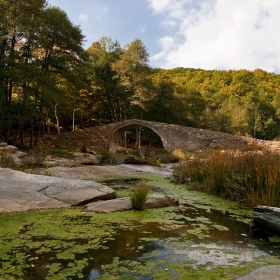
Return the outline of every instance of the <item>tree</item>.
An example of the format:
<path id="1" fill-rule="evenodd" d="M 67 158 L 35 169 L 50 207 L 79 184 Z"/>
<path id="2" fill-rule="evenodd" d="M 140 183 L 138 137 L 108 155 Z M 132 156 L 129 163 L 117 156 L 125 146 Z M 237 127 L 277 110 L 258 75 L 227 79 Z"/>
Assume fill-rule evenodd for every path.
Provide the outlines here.
<path id="1" fill-rule="evenodd" d="M 19 129 L 18 130 L 15 142 L 18 136 L 23 134 L 25 123 L 28 121 L 30 125 L 30 148 L 37 144 L 40 133 L 42 120 L 45 113 L 49 114 L 51 108 L 55 103 L 59 109 L 59 94 L 64 94 L 57 86 L 61 80 L 65 79 L 72 84 L 83 59 L 83 47 L 82 49 L 83 36 L 79 27 L 73 25 L 69 20 L 65 12 L 55 7 L 47 7 L 45 0 L 33 0 L 13 1 L 0 0 L 0 8 L 3 14 L 0 20 L 0 100 L 1 112 L 4 112 L 1 118 L 1 135 L 5 134 L 6 141 L 8 141 L 11 126 L 17 124 Z M 34 144 L 33 141 L 35 124 L 37 128 L 37 132 Z"/>
<path id="2" fill-rule="evenodd" d="M 150 92 L 151 84 L 149 78 L 151 71 L 150 67 L 148 66 L 149 56 L 148 52 L 142 41 L 140 39 L 136 39 L 123 47 L 123 53 L 119 56 L 121 58 L 114 63 L 113 68 L 117 72 L 116 78 L 118 78 L 123 89 L 123 97 L 121 101 L 124 114 L 124 119 L 127 119 L 129 110 L 131 110 L 130 112 L 131 116 L 135 117 L 142 118 L 143 110 L 145 110 L 145 104 L 150 98 Z"/>
<path id="3" fill-rule="evenodd" d="M 120 57 L 122 50 L 118 41 L 114 41 L 108 37 L 103 37 L 98 41 L 93 43 L 87 50 L 87 52 L 89 59 L 88 65 L 89 69 L 89 78 L 91 86 L 92 96 L 92 108 L 95 108 L 101 118 L 104 119 L 115 122 L 123 120 L 123 111 L 121 105 L 122 93 L 116 71 L 113 69 L 113 65 Z"/>
<path id="4" fill-rule="evenodd" d="M 21 98 L 26 107 L 26 81 L 32 71 L 27 65 L 27 63 L 31 55 L 30 48 L 32 42 L 38 38 L 38 27 L 42 12 L 46 5 L 46 0 L 33 0 L 29 1 L 25 0 L 21 1 L 13 0 L 0 0 L 0 7 L 1 14 L 0 23 L 0 103 L 2 115 L 0 120 L 2 129 L 5 131 L 5 140 L 8 141 L 11 127 L 14 123 L 22 119 L 22 114 L 21 110 L 17 112 L 14 111 L 12 101 L 13 98 Z"/>

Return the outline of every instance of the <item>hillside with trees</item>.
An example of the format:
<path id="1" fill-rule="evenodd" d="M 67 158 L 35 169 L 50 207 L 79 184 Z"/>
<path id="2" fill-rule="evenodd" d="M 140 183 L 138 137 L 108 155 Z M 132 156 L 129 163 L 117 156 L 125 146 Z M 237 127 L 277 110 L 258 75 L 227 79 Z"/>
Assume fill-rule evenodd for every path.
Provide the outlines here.
<path id="1" fill-rule="evenodd" d="M 209 129 L 268 140 L 277 138 L 280 133 L 280 75 L 257 69 L 253 71 L 243 70 L 208 70 L 181 68 L 167 70 L 150 68 L 149 63 L 149 54 L 145 45 L 139 38 L 123 46 L 118 41 L 107 37 L 103 37 L 92 43 L 88 49 L 83 48 L 84 38 L 81 29 L 70 21 L 66 13 L 57 7 L 48 6 L 45 0 L 28 0 L 16 1 L 0 0 L 1 15 L 0 22 L 0 140 L 17 145 L 33 147 L 38 145 L 39 138 L 48 134 L 65 132 L 87 127 L 135 118 Z"/>

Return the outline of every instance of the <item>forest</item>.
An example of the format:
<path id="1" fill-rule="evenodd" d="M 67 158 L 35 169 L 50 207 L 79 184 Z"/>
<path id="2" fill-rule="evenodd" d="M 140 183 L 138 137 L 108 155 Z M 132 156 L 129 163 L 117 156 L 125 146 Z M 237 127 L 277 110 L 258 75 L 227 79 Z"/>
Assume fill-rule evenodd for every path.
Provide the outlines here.
<path id="1" fill-rule="evenodd" d="M 280 75 L 258 69 L 251 71 L 243 69 L 239 70 L 207 70 L 186 68 L 164 69 L 157 69 L 149 67 L 149 56 L 148 49 L 140 39 L 136 39 L 124 45 L 109 37 L 103 37 L 92 43 L 88 49 L 83 48 L 85 38 L 80 27 L 73 24 L 64 11 L 57 7 L 49 6 L 46 0 L 0 0 L 0 95 L 0 140 L 16 145 L 33 147 L 37 146 L 40 138 L 49 134 L 67 132 L 88 127 L 135 118 L 202 128 L 268 140 L 277 139 L 280 133 Z"/>

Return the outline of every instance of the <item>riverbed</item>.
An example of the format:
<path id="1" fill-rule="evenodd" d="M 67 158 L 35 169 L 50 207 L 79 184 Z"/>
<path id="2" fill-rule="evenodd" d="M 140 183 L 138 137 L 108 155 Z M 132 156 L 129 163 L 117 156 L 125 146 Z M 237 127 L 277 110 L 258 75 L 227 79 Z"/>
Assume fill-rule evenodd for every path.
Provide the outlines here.
<path id="1" fill-rule="evenodd" d="M 265 265 L 280 264 L 280 238 L 271 233 L 251 230 L 249 224 L 252 214 L 252 210 L 240 204 L 190 190 L 184 185 L 177 185 L 170 182 L 168 170 L 160 174 L 137 172 L 114 174 L 104 174 L 95 179 L 116 189 L 118 197 L 127 196 L 134 183 L 141 180 L 150 185 L 152 192 L 164 194 L 179 200 L 179 206 L 139 211 L 130 211 L 111 213 L 85 213 L 82 206 L 64 209 L 42 210 L 31 211 L 22 213 L 0 213 L 0 262 L 0 279 L 137 279 L 141 280 L 160 279 L 231 279 Z"/>

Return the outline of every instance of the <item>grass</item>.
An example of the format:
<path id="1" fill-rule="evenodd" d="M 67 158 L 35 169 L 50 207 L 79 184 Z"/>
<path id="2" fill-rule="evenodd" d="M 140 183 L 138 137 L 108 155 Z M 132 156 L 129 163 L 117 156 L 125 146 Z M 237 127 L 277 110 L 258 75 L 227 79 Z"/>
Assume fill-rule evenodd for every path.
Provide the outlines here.
<path id="1" fill-rule="evenodd" d="M 18 167 L 19 166 L 15 163 L 14 159 L 9 155 L 7 154 L 5 154 L 0 155 L 0 167 L 2 168 L 6 168 L 17 169 Z"/>
<path id="2" fill-rule="evenodd" d="M 2 153 L 0 156 L 0 167 L 3 168 L 10 168 L 16 170 L 23 171 L 24 169 L 31 168 L 36 168 L 45 167 L 45 153 L 36 149 L 32 150 L 31 150 L 19 161 L 15 161 L 15 160 L 12 155 L 13 154 L 6 153 Z"/>
<path id="3" fill-rule="evenodd" d="M 138 183 L 134 186 L 132 191 L 130 193 L 130 197 L 133 208 L 139 210 L 143 210 L 145 204 L 147 200 L 149 191 L 150 191 L 150 187 L 146 184 L 142 182 Z"/>
<path id="4" fill-rule="evenodd" d="M 175 181 L 180 182 L 187 183 L 193 186 L 197 189 L 220 196 L 224 198 L 236 201 L 243 201 L 252 206 L 258 205 L 279 206 L 280 200 L 280 155 L 278 154 L 266 151 L 264 152 L 228 152 L 216 151 L 204 160 L 198 158 L 179 163 L 174 169 L 173 176 Z"/>

